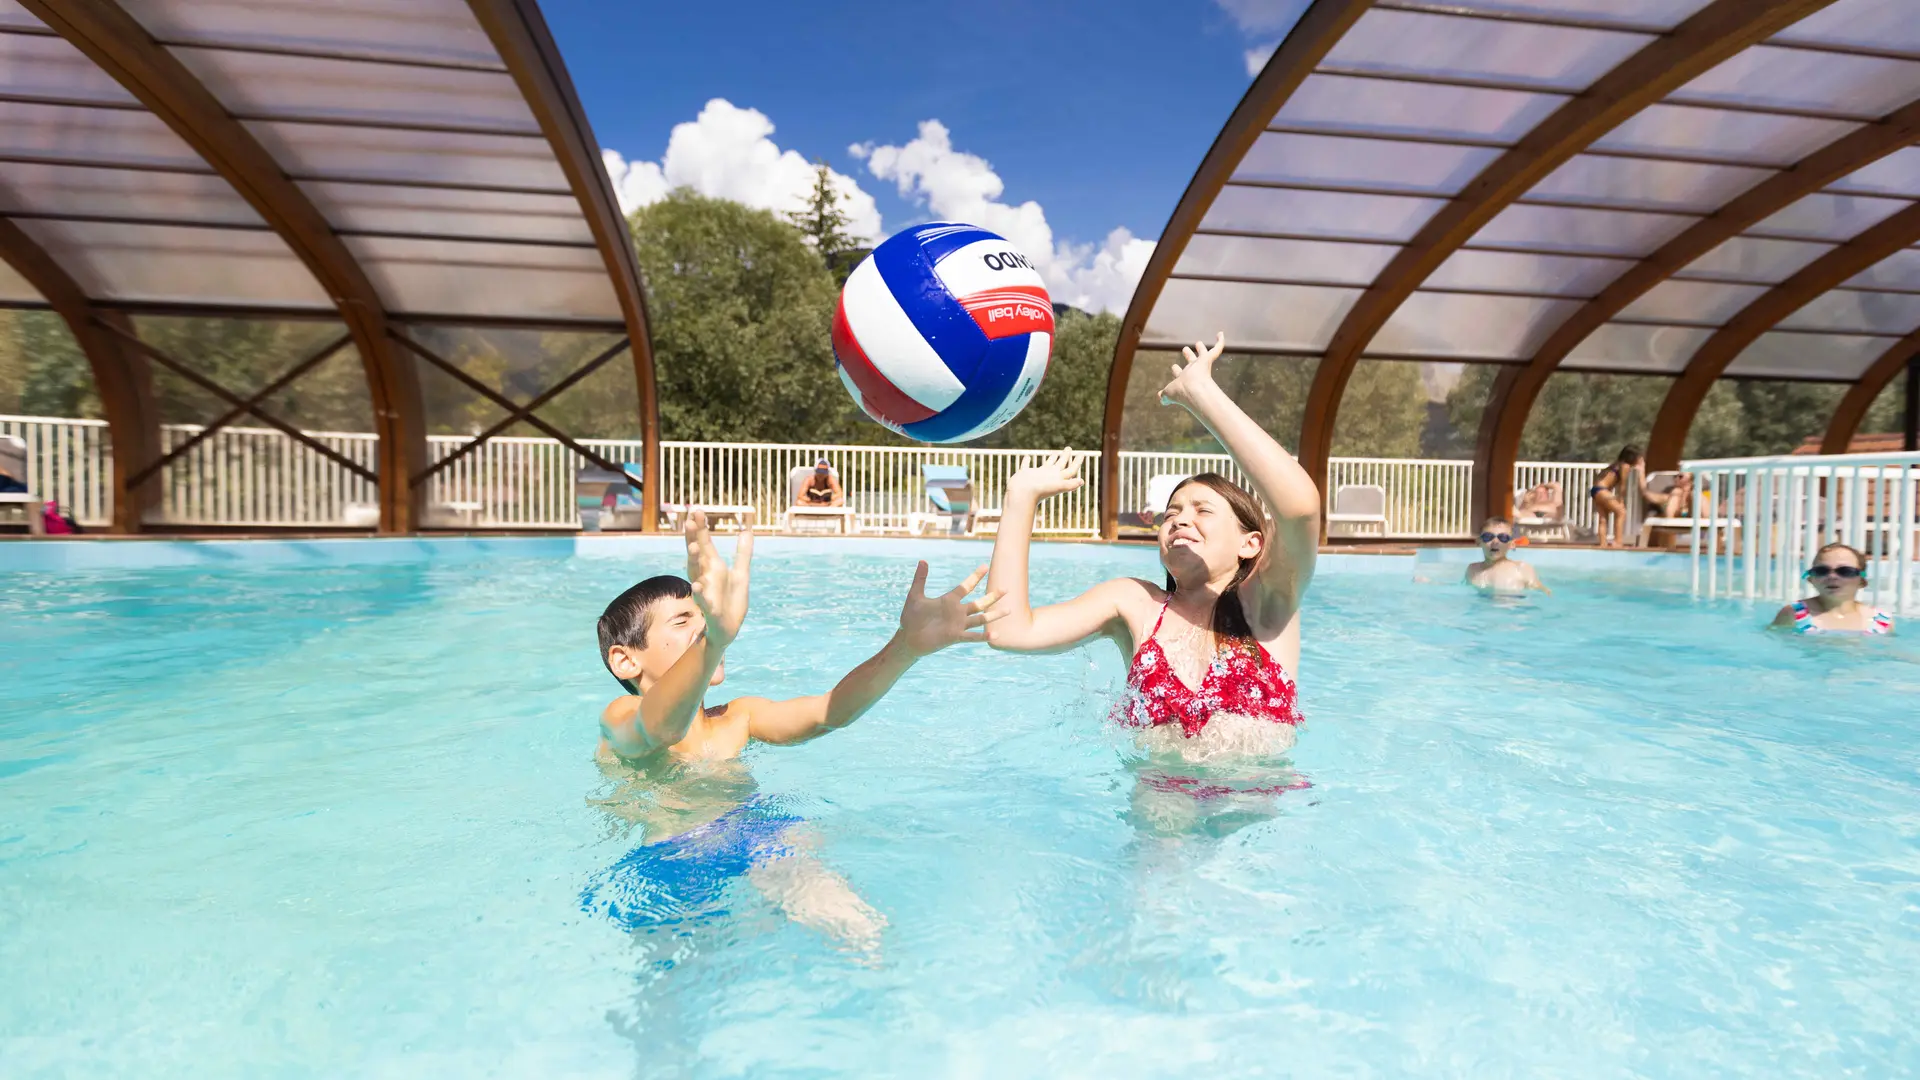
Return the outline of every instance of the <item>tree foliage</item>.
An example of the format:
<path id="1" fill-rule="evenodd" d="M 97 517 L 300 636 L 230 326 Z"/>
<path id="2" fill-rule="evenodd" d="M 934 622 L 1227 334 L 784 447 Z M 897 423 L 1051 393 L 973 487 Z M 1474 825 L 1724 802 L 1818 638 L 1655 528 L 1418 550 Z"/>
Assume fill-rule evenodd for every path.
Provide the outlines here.
<path id="1" fill-rule="evenodd" d="M 840 207 L 840 196 L 831 183 L 831 170 L 826 162 L 817 160 L 815 164 L 815 180 L 804 208 L 784 214 L 784 219 L 798 229 L 821 257 L 838 282 L 843 284 L 861 255 L 859 242 L 846 231 L 851 219 Z"/>

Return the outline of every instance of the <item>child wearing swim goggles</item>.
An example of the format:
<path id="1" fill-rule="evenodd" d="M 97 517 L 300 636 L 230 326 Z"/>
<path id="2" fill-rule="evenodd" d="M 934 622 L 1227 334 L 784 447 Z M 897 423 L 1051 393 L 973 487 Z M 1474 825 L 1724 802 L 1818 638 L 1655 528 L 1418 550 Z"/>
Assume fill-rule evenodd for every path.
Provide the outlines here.
<path id="1" fill-rule="evenodd" d="M 1510 553 L 1516 539 L 1511 523 L 1501 518 L 1492 518 L 1485 523 L 1479 537 L 1483 557 L 1481 561 L 1469 564 L 1464 575 L 1464 582 L 1483 591 L 1503 593 L 1518 593 L 1533 589 L 1551 595 L 1532 566 L 1511 557 Z"/>
<path id="2" fill-rule="evenodd" d="M 1893 619 L 1884 612 L 1860 601 L 1857 596 L 1868 584 L 1863 553 L 1843 543 L 1830 543 L 1816 551 L 1812 566 L 1802 575 L 1814 589 L 1814 595 L 1787 605 L 1778 612 L 1770 628 L 1791 630 L 1800 634 L 1831 633 L 1874 635 L 1890 635 L 1894 633 Z"/>

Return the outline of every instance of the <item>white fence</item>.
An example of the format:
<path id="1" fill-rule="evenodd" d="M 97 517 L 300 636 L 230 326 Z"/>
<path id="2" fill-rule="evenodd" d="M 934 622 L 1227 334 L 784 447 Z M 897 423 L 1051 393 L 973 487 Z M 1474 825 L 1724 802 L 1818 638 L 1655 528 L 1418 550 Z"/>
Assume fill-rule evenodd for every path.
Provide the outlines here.
<path id="1" fill-rule="evenodd" d="M 1693 524 L 1693 587 L 1696 594 L 1788 601 L 1807 594 L 1801 577 L 1820 545 L 1833 542 L 1846 543 L 1865 553 L 1870 588 L 1862 598 L 1899 615 L 1920 614 L 1920 453 L 1702 460 L 1684 464 L 1695 477 L 1696 507 Z"/>
<path id="2" fill-rule="evenodd" d="M 1007 479 L 1029 451 L 953 448 L 667 442 L 662 446 L 662 502 L 752 505 L 763 525 L 772 524 L 787 507 L 789 473 L 824 456 L 834 465 L 863 531 L 905 532 L 911 514 L 929 510 L 920 469 L 929 464 L 963 465 L 974 482 L 976 507 L 999 508 Z M 158 522 L 177 525 L 278 526 L 366 524 L 378 500 L 373 484 L 313 449 L 273 429 L 232 427 L 216 431 L 162 471 Z M 431 521 L 489 528 L 577 528 L 573 476 L 586 462 L 550 438 L 495 437 L 432 476 L 425 497 Z M 1472 465 L 1467 461 L 1332 459 L 1327 503 L 1343 485 L 1378 485 L 1387 491 L 1387 537 L 1403 539 L 1466 538 L 1476 530 L 1471 503 Z M 55 498 L 84 525 L 103 526 L 110 521 L 114 485 L 106 426 L 100 421 L 0 416 L 0 431 L 27 439 L 34 488 Z M 1225 454 L 1127 451 L 1120 454 L 1118 509 L 1121 525 L 1140 525 L 1152 477 L 1214 471 L 1245 484 L 1245 477 Z M 1082 489 L 1044 504 L 1036 530 L 1055 535 L 1095 535 L 1098 530 L 1099 455 L 1081 451 Z M 1586 487 L 1602 466 L 1592 463 L 1523 463 L 1515 473 L 1518 487 L 1552 479 L 1562 484 L 1566 513 L 1576 529 L 1593 525 Z M 377 467 L 377 438 L 370 433 L 314 432 L 312 438 L 371 471 Z M 587 440 L 581 444 L 614 462 L 637 462 L 643 454 L 639 440 Z M 437 463 L 461 451 L 466 436 L 429 436 L 428 457 Z M 162 452 L 181 445 L 202 430 L 189 424 L 162 427 Z"/>

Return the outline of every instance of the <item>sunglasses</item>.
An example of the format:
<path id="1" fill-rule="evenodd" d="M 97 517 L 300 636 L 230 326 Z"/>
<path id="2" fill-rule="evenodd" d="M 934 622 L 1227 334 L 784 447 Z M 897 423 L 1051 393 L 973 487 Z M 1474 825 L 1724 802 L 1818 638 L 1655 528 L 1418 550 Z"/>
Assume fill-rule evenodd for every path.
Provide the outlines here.
<path id="1" fill-rule="evenodd" d="M 1502 533 L 1482 532 L 1479 537 L 1480 542 L 1484 544 L 1496 541 L 1503 543 L 1511 543 L 1513 539 L 1512 535 L 1508 533 Z"/>
<path id="2" fill-rule="evenodd" d="M 1830 566 L 1822 564 L 1816 564 L 1807 571 L 1805 577 L 1812 578 L 1833 576 L 1843 579 L 1851 579 L 1863 577 L 1863 569 L 1850 566 Z"/>

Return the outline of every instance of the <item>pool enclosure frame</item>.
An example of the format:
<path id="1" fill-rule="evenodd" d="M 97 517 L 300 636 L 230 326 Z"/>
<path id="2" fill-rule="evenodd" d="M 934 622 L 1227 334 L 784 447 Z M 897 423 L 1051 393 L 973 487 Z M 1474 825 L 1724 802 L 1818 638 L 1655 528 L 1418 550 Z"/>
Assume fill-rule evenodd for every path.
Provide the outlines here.
<path id="1" fill-rule="evenodd" d="M 143 111 L 158 119 L 196 154 L 206 169 L 133 164 L 105 157 L 33 155 L 0 158 L 0 184 L 8 181 L 7 163 L 115 172 L 141 170 L 215 176 L 237 194 L 318 283 L 330 309 L 290 296 L 286 302 L 180 303 L 104 295 L 81 285 L 85 277 L 31 233 L 39 223 L 254 229 L 257 225 L 13 210 L 0 215 L 0 257 L 41 299 L 6 301 L 7 307 L 53 311 L 63 321 L 89 364 L 112 437 L 115 533 L 140 532 L 156 499 L 159 468 L 189 447 L 163 455 L 150 364 L 166 367 L 230 406 L 199 438 L 249 415 L 300 440 L 307 437 L 271 415 L 261 403 L 349 344 L 361 357 L 378 437 L 378 465 L 371 470 L 307 439 L 324 456 L 377 483 L 380 532 L 405 534 L 423 526 L 425 481 L 454 460 L 429 458 L 418 364 L 440 368 L 508 411 L 506 420 L 475 436 L 469 448 L 522 421 L 560 439 L 593 462 L 617 469 L 535 416 L 533 411 L 625 350 L 633 362 L 644 454 L 641 486 L 649 523 L 657 520 L 659 451 L 658 410 L 646 307 L 635 253 L 588 122 L 535 0 L 455 0 L 374 14 L 397 20 L 470 16 L 499 63 L 398 56 L 378 40 L 350 49 L 262 41 L 258 25 L 210 30 L 193 20 L 207 13 L 171 10 L 166 0 L 17 0 L 39 24 L 0 19 L 0 35 L 17 42 L 58 37 L 126 92 L 126 99 L 89 85 L 90 95 L 0 90 L 6 101 L 108 114 Z M 444 73 L 509 76 L 565 182 L 564 189 L 537 189 L 473 182 L 453 152 L 441 152 L 446 175 L 399 180 L 375 175 L 318 178 L 333 185 L 465 193 L 473 199 L 571 200 L 592 244 L 499 235 L 350 232 L 318 206 L 296 164 L 275 155 L 259 126 L 305 124 L 315 129 L 457 138 L 533 140 L 526 127 L 307 115 L 235 108 L 273 75 L 211 84 L 182 58 L 196 54 L 243 58 L 257 63 L 372 65 L 425 79 Z M 354 235 L 413 244 L 440 254 L 420 260 L 446 275 L 512 271 L 513 266 L 461 263 L 460 246 L 524 244 L 530 252 L 592 247 L 617 303 L 618 314 L 436 313 L 393 304 L 348 239 Z M 344 333 L 246 397 L 222 387 L 140 337 L 133 317 L 142 315 L 339 322 Z M 613 332 L 624 337 L 523 406 L 474 381 L 405 333 L 407 327 L 439 325 L 484 329 Z M 135 13 L 197 27 L 201 36 L 170 40 L 151 30 Z"/>
<path id="2" fill-rule="evenodd" d="M 1501 364 L 1481 420 L 1474 460 L 1475 508 L 1485 515 L 1511 515 L 1513 491 L 1488 479 L 1513 475 L 1527 418 L 1551 374 L 1593 370 L 1674 376 L 1647 446 L 1650 469 L 1677 469 L 1688 431 L 1708 390 L 1763 334 L 1797 332 L 1781 323 L 1836 290 L 1920 296 L 1920 285 L 1881 286 L 1856 280 L 1879 263 L 1920 247 L 1920 191 L 1895 192 L 1909 204 L 1846 238 L 1820 239 L 1829 250 L 1778 281 L 1722 278 L 1697 270 L 1684 274 L 1687 283 L 1766 288 L 1719 320 L 1642 319 L 1627 309 L 1730 240 L 1766 240 L 1769 218 L 1920 141 L 1920 92 L 1886 112 L 1826 111 L 1730 96 L 1687 98 L 1688 85 L 1760 45 L 1822 64 L 1874 61 L 1920 71 L 1920 49 L 1783 33 L 1807 18 L 1893 17 L 1920 24 L 1920 2 L 1898 0 L 1678 0 L 1663 6 L 1685 17 L 1659 22 L 1569 13 L 1565 4 L 1436 3 L 1425 0 L 1313 0 L 1233 111 L 1171 215 L 1126 313 L 1110 374 L 1103 427 L 1102 519 L 1108 537 L 1116 532 L 1118 459 L 1129 380 L 1138 350 L 1178 348 L 1180 341 L 1148 330 L 1170 281 L 1183 278 L 1195 288 L 1277 286 L 1353 294 L 1325 338 L 1302 346 L 1245 348 L 1248 353 L 1317 360 L 1296 452 L 1317 483 L 1325 487 L 1343 392 L 1361 359 Z M 1315 77 L 1361 85 L 1558 99 L 1523 130 L 1485 138 L 1407 129 L 1352 104 L 1351 122 L 1288 122 L 1286 109 Z M 1255 144 L 1273 135 L 1310 137 L 1491 155 L 1457 186 L 1415 187 L 1303 178 L 1262 179 Z M 1369 348 L 1390 321 L 1406 315 L 1415 293 L 1575 305 L 1516 353 L 1484 356 Z M 1493 52 L 1531 35 L 1641 40 L 1588 79 L 1557 83 L 1461 74 L 1440 59 L 1424 71 L 1407 58 L 1428 55 L 1381 29 L 1388 19 L 1417 20 Z M 1658 106 L 1846 125 L 1851 129 L 1787 161 L 1745 160 L 1721 150 L 1594 145 Z M 1253 199 L 1260 191 L 1424 200 L 1440 204 L 1404 237 L 1383 240 L 1360 227 L 1292 232 L 1209 226 L 1209 213 L 1230 185 Z M 1710 205 L 1679 211 L 1538 190 L 1576 157 L 1631 168 L 1765 169 L 1768 174 Z M 1479 239 L 1487 225 L 1514 207 L 1692 219 L 1648 250 L 1626 255 Z M 1230 273 L 1179 268 L 1191 242 L 1199 236 L 1396 248 L 1374 273 L 1339 281 L 1324 268 L 1281 263 Z M 1429 279 L 1452 257 L 1465 251 L 1622 263 L 1622 268 L 1597 290 L 1458 287 Z M 1856 376 L 1809 368 L 1805 375 L 1764 375 L 1850 384 L 1826 429 L 1823 453 L 1844 454 L 1870 404 L 1920 353 L 1920 328 L 1892 339 Z M 1600 367 L 1570 360 L 1584 341 L 1609 324 L 1711 331 L 1679 369 Z M 1430 55 L 1472 66 L 1434 45 Z"/>

